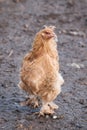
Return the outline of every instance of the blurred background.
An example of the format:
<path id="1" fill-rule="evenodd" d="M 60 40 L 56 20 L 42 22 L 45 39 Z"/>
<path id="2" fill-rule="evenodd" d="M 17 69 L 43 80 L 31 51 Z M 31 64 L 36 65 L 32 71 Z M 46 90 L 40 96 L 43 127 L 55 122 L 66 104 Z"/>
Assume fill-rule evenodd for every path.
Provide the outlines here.
<path id="1" fill-rule="evenodd" d="M 46 130 L 87 130 L 87 0 L 28 0 L 0 0 L 0 130 Z M 32 47 L 32 43 L 36 33 L 41 29 L 42 29 L 44 25 L 52 25 L 56 26 L 56 33 L 59 39 L 58 46 L 58 50 L 60 61 L 60 70 L 65 80 L 65 84 L 63 85 L 61 94 L 58 97 L 55 102 L 59 104 L 59 108 L 56 113 L 58 118 L 54 119 L 51 117 L 38 117 L 33 113 L 39 110 L 37 109 L 33 110 L 32 108 L 19 106 L 20 101 L 24 100 L 27 94 L 19 89 L 17 85 L 19 81 L 19 71 L 23 57 Z"/>

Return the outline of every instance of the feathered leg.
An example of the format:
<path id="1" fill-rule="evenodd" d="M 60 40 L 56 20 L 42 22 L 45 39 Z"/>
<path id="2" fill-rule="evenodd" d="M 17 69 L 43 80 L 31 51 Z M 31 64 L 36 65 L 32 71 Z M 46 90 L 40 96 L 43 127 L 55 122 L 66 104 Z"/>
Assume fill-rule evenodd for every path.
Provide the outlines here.
<path id="1" fill-rule="evenodd" d="M 30 105 L 34 107 L 34 108 L 39 106 L 38 100 L 37 96 L 34 95 L 28 90 L 27 89 L 28 88 L 21 80 L 19 84 L 18 83 L 19 88 L 20 88 L 26 91 L 27 90 L 27 93 L 28 91 L 30 95 L 29 96 L 25 101 L 21 102 L 21 105 L 24 106 L 28 105 L 26 106 Z"/>
<path id="2" fill-rule="evenodd" d="M 49 114 L 53 114 L 55 109 L 58 109 L 58 106 L 54 103 L 53 102 L 54 99 L 60 94 L 61 90 L 61 86 L 64 82 L 64 81 L 60 73 L 58 73 L 58 76 L 52 87 L 51 86 L 52 89 L 47 92 L 45 96 L 42 96 L 42 107 L 40 111 L 40 115 Z"/>
<path id="3" fill-rule="evenodd" d="M 54 112 L 54 110 L 50 108 L 49 103 L 45 102 L 43 102 L 42 105 L 40 112 L 40 115 L 44 116 L 44 114 L 53 114 Z"/>

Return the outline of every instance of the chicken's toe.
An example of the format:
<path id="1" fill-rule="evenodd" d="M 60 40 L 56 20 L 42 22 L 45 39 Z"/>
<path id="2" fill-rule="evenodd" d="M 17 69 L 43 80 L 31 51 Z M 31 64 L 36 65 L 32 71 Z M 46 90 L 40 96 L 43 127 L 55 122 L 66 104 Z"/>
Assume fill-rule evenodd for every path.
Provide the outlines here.
<path id="1" fill-rule="evenodd" d="M 39 103 L 37 98 L 35 97 L 32 98 L 31 97 L 27 98 L 24 102 L 23 100 L 20 104 L 22 106 L 29 106 L 29 105 L 35 108 L 38 107 L 39 107 Z"/>
<path id="2" fill-rule="evenodd" d="M 44 105 L 44 107 L 43 105 L 40 111 L 40 115 L 44 116 L 46 114 L 50 114 L 50 115 L 55 113 L 53 109 L 51 109 L 48 105 Z"/>

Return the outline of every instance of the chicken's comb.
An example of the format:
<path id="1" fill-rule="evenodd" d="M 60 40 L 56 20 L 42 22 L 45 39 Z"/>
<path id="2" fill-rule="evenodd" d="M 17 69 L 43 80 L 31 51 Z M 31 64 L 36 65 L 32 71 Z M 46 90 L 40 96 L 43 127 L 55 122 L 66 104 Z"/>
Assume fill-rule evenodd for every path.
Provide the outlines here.
<path id="1" fill-rule="evenodd" d="M 44 25 L 43 27 L 46 28 L 51 28 L 53 31 L 56 27 L 51 25 L 49 26 Z"/>
<path id="2" fill-rule="evenodd" d="M 47 25 L 43 25 L 43 28 L 47 28 Z"/>
<path id="3" fill-rule="evenodd" d="M 51 25 L 49 27 L 54 30 L 56 27 Z"/>

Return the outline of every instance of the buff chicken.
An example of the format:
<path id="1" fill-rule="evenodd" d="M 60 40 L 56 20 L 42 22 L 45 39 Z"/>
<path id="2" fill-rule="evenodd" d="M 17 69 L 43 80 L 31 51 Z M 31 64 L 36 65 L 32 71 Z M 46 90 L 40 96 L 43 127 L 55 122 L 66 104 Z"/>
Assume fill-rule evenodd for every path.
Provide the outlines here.
<path id="1" fill-rule="evenodd" d="M 56 43 L 57 37 L 54 31 L 55 27 L 53 26 L 45 26 L 44 29 L 41 30 L 37 33 L 33 42 L 32 50 L 24 57 L 22 64 L 20 73 L 20 77 L 21 81 L 20 81 L 18 86 L 22 89 L 26 91 L 29 95 L 29 98 L 27 102 L 26 100 L 26 103 L 33 104 L 34 107 L 38 107 L 39 103 L 38 104 L 38 99 L 40 99 L 42 103 L 41 103 L 42 105 L 39 113 L 41 114 L 39 115 L 49 114 L 53 114 L 55 109 L 58 109 L 58 106 L 53 102 L 60 93 L 61 91 L 61 86 L 64 82 L 63 78 L 59 72 L 59 59 L 57 49 L 57 41 Z"/>

